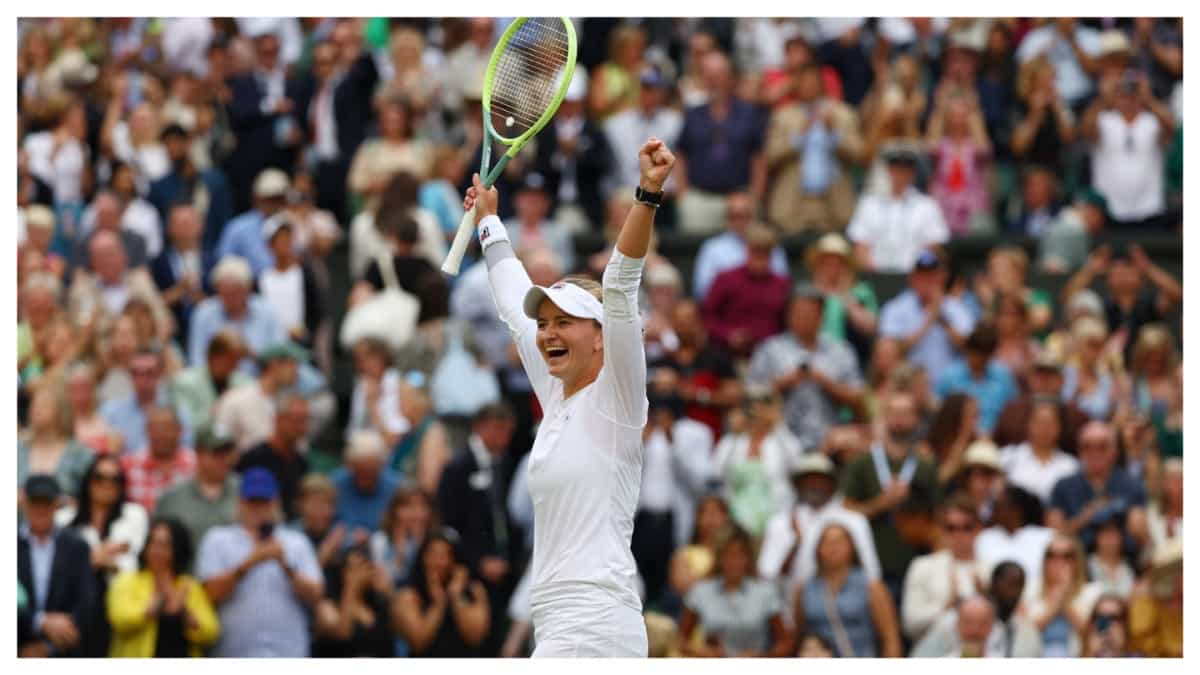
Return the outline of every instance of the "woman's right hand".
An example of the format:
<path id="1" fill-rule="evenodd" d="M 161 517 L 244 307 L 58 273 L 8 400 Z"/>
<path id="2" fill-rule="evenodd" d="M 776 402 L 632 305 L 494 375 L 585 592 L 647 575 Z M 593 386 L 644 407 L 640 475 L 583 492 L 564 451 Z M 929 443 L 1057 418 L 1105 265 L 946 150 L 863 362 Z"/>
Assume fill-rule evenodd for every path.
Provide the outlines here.
<path id="1" fill-rule="evenodd" d="M 474 210 L 475 218 L 475 225 L 478 226 L 481 220 L 488 215 L 496 215 L 498 208 L 498 191 L 493 187 L 485 189 L 478 173 L 472 175 L 473 186 L 468 189 L 463 205 L 465 211 L 471 211 L 474 207 L 479 206 Z"/>

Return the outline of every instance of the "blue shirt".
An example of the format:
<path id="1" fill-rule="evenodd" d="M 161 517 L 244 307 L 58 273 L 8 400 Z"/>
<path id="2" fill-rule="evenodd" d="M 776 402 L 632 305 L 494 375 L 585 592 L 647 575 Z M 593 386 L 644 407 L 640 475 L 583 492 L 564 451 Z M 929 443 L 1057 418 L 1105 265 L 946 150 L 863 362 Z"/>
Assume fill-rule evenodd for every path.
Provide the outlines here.
<path id="1" fill-rule="evenodd" d="M 288 335 L 276 318 L 268 303 L 258 296 L 250 296 L 245 317 L 239 321 L 234 321 L 227 316 L 219 297 L 208 298 L 196 306 L 192 316 L 188 339 L 188 364 L 193 367 L 205 365 L 207 348 L 214 335 L 225 328 L 233 329 L 243 338 L 251 354 L 256 354 L 268 346 L 286 341 Z M 255 370 L 251 359 L 247 358 L 239 368 L 248 374 L 254 374 Z"/>
<path id="2" fill-rule="evenodd" d="M 245 258 L 251 266 L 254 278 L 258 278 L 262 271 L 271 267 L 274 263 L 274 257 L 263 234 L 263 224 L 266 218 L 259 210 L 250 210 L 236 217 L 227 223 L 217 244 L 216 259 L 220 260 L 230 255 L 236 255 Z"/>
<path id="3" fill-rule="evenodd" d="M 131 395 L 123 399 L 115 399 L 102 404 L 98 411 L 101 417 L 118 431 L 122 435 L 124 442 L 124 454 L 137 453 L 148 447 L 148 437 L 146 431 L 146 416 L 135 395 Z M 192 426 L 189 414 L 185 409 L 170 402 L 167 385 L 160 385 L 156 401 L 157 405 L 167 405 L 174 409 L 181 428 L 180 443 L 185 447 L 192 447 Z"/>
<path id="4" fill-rule="evenodd" d="M 396 490 L 401 484 L 400 478 L 389 469 L 383 469 L 378 479 L 373 493 L 364 493 L 355 486 L 353 477 L 347 467 L 341 467 L 332 474 L 331 478 L 337 490 L 337 499 L 335 520 L 350 529 L 363 528 L 369 532 L 378 530 L 389 501 Z"/>
<path id="5" fill-rule="evenodd" d="M 272 560 L 255 566 L 242 578 L 226 601 L 217 607 L 222 632 L 212 655 L 218 657 L 277 657 L 300 658 L 309 656 L 309 626 L 308 611 L 295 594 L 287 574 L 277 561 Z M 215 527 L 208 531 L 199 547 L 196 568 L 201 582 L 227 573 L 247 559 L 259 542 L 240 524 Z M 323 577 L 313 546 L 305 535 L 287 528 L 277 528 L 273 535 L 283 546 L 285 563 L 302 576 L 321 581 Z"/>
<path id="6" fill-rule="evenodd" d="M 1134 507 L 1141 507 L 1146 505 L 1146 493 L 1141 483 L 1121 468 L 1114 468 L 1104 488 L 1102 495 L 1098 495 L 1082 472 L 1063 478 L 1056 483 L 1051 493 L 1050 508 L 1060 510 L 1068 519 L 1076 516 L 1094 499 L 1101 496 L 1107 499 L 1108 503 L 1098 511 L 1079 533 L 1085 546 L 1090 547 L 1095 539 L 1096 525 L 1105 521 L 1115 513 L 1123 513 Z"/>
<path id="7" fill-rule="evenodd" d="M 765 117 L 756 106 L 736 98 L 731 101 L 727 116 L 722 120 L 713 119 L 710 103 L 687 109 L 677 149 L 686 155 L 688 183 L 695 188 L 707 192 L 725 194 L 746 188 L 750 183 L 752 158 L 762 150 L 766 125 Z"/>
<path id="8" fill-rule="evenodd" d="M 978 428 L 982 433 L 990 435 L 1004 406 L 1017 395 L 1017 386 L 1006 365 L 994 360 L 988 363 L 982 378 L 976 381 L 965 360 L 958 360 L 946 368 L 936 386 L 938 396 L 943 397 L 953 393 L 964 393 L 975 399 L 979 408 Z"/>
<path id="9" fill-rule="evenodd" d="M 907 355 L 907 359 L 925 370 L 931 382 L 939 382 L 946 367 L 957 358 L 957 353 L 941 323 L 935 323 L 913 347 Z M 915 293 L 910 289 L 905 291 L 883 306 L 880 316 L 879 328 L 881 336 L 904 339 L 914 335 L 921 327 L 925 318 L 925 311 Z M 965 304 L 956 298 L 945 297 L 942 304 L 941 315 L 952 327 L 954 331 L 962 335 L 969 334 L 974 327 L 975 322 Z"/>
<path id="10" fill-rule="evenodd" d="M 748 256 L 747 244 L 736 234 L 727 231 L 726 233 L 710 238 L 702 245 L 697 256 L 694 268 L 693 291 L 695 297 L 701 300 L 705 297 L 715 278 L 722 272 L 744 266 Z M 789 275 L 787 258 L 782 248 L 777 246 L 772 250 L 770 266 L 773 272 L 783 275 Z"/>

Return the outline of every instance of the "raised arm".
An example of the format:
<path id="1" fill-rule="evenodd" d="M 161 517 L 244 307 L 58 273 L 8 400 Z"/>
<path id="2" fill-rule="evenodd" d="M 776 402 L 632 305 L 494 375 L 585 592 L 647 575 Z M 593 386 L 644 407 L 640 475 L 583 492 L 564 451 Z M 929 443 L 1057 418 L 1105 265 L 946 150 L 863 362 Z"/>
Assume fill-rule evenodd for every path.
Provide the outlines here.
<path id="1" fill-rule="evenodd" d="M 602 412 L 617 422 L 641 428 L 646 422 L 646 362 L 638 306 L 638 294 L 644 262 L 653 228 L 655 206 L 636 201 L 631 207 L 619 234 L 615 248 L 603 276 L 604 341 L 605 361 L 601 375 L 607 395 L 601 400 Z M 640 185 L 643 191 L 660 194 L 675 162 L 675 157 L 661 140 L 650 138 L 639 151 Z"/>
<path id="2" fill-rule="evenodd" d="M 496 215 L 498 204 L 498 192 L 494 187 L 484 191 L 480 176 L 476 173 L 464 203 L 464 209 L 472 210 L 478 197 L 479 208 L 475 210 L 477 228 L 488 270 L 492 293 L 500 318 L 508 327 L 527 375 L 540 402 L 545 406 L 552 382 L 547 366 L 536 345 L 536 322 L 525 315 L 523 308 L 524 297 L 533 284 L 522 263 L 518 260 L 502 223 Z"/>

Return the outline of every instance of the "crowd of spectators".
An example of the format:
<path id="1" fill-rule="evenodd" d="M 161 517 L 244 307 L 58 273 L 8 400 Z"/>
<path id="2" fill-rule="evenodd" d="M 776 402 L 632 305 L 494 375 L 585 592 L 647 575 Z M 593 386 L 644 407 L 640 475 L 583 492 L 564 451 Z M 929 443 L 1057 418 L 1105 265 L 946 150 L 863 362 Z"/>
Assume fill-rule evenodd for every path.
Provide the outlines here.
<path id="1" fill-rule="evenodd" d="M 500 214 L 534 283 L 599 274 L 634 193 L 637 147 L 655 135 L 679 155 L 647 264 L 642 299 L 650 412 L 633 542 L 653 656 L 1182 656 L 1182 287 L 1176 254 L 1182 247 L 1182 21 L 1178 19 L 613 19 L 577 19 L 580 63 L 556 117 L 499 177 Z M 481 158 L 483 74 L 492 48 L 511 19 L 74 18 L 18 20 L 18 487 L 18 643 L 21 656 L 527 656 L 532 650 L 528 571 L 534 527 L 525 463 L 541 411 L 494 305 L 476 243 L 457 278 L 437 271 L 462 214 L 462 194 Z M 982 242 L 983 254 L 965 258 L 960 242 Z"/>

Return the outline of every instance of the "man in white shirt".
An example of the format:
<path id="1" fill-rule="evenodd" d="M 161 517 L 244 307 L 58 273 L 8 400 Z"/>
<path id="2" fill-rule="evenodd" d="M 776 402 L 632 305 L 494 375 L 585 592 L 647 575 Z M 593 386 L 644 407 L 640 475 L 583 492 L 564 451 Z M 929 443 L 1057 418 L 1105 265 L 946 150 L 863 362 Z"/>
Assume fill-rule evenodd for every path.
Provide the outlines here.
<path id="1" fill-rule="evenodd" d="M 1114 225 L 1140 229 L 1149 226 L 1160 226 L 1166 207 L 1164 186 L 1165 174 L 1164 152 L 1174 135 L 1175 123 L 1170 111 L 1151 94 L 1148 78 L 1134 71 L 1127 71 L 1119 78 L 1107 78 L 1101 82 L 1099 95 L 1083 116 L 1081 132 L 1090 145 L 1094 187 L 1106 198 Z"/>
<path id="2" fill-rule="evenodd" d="M 987 571 L 975 556 L 975 542 L 981 526 L 977 507 L 973 501 L 964 495 L 955 495 L 942 506 L 939 522 L 945 549 L 916 558 L 912 561 L 905 577 L 901 619 L 904 632 L 911 640 L 919 640 L 942 613 L 981 591 L 987 581 Z"/>
<path id="3" fill-rule="evenodd" d="M 935 200 L 915 188 L 917 154 L 906 148 L 893 148 L 885 153 L 891 190 L 885 195 L 867 193 L 863 195 L 847 228 L 847 236 L 855 245 L 856 257 L 862 269 L 884 272 L 910 272 L 923 250 L 932 245 L 944 243 L 949 239 L 949 231 L 940 208 Z"/>
<path id="4" fill-rule="evenodd" d="M 776 514 L 768 521 L 757 563 L 758 576 L 768 580 L 787 579 L 789 585 L 803 585 L 816 574 L 816 546 L 819 533 L 827 522 L 835 521 L 846 528 L 850 534 L 866 574 L 873 579 L 881 578 L 881 569 L 868 521 L 863 515 L 843 507 L 841 494 L 837 494 L 837 481 L 833 463 L 826 455 L 818 453 L 807 453 L 800 456 L 793 464 L 790 477 L 798 499 L 794 508 Z"/>
<path id="5" fill-rule="evenodd" d="M 662 139 L 669 144 L 675 144 L 683 125 L 683 117 L 680 112 L 666 105 L 671 84 L 655 66 L 649 66 L 641 73 L 639 105 L 610 117 L 604 124 L 604 130 L 616 162 L 615 176 L 620 187 L 636 185 L 640 174 L 636 160 L 637 150 L 648 136 Z M 674 180 L 669 180 L 664 186 L 664 191 L 671 195 L 674 191 Z"/>

